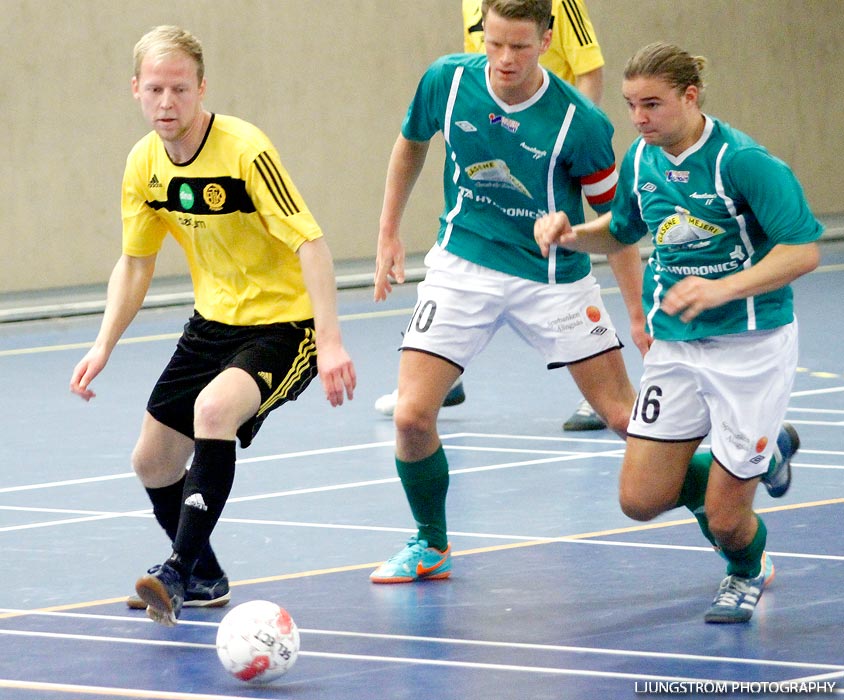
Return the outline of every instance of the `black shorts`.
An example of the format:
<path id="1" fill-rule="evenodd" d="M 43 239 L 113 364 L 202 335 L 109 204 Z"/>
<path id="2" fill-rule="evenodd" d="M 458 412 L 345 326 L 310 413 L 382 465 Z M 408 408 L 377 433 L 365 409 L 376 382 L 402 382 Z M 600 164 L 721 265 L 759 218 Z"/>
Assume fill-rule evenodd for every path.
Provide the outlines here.
<path id="1" fill-rule="evenodd" d="M 200 392 L 225 369 L 237 366 L 253 377 L 261 393 L 261 405 L 256 415 L 239 427 L 237 435 L 243 448 L 251 443 L 269 411 L 297 398 L 317 374 L 315 335 L 313 320 L 252 326 L 232 326 L 205 319 L 195 311 L 185 326 L 174 354 L 155 385 L 147 405 L 147 410 L 156 420 L 193 439 L 194 435 L 194 404 Z"/>

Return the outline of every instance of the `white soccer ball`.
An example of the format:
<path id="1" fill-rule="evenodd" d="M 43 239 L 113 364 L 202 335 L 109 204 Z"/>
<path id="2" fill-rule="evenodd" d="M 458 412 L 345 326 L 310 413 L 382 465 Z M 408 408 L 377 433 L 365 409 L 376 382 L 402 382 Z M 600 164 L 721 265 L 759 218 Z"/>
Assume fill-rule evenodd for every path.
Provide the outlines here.
<path id="1" fill-rule="evenodd" d="M 298 628 L 288 612 L 277 604 L 262 599 L 239 604 L 226 614 L 220 623 L 216 639 L 217 654 L 224 668 L 236 678 L 249 683 L 267 683 L 278 678 L 290 670 L 298 656 L 300 641 Z"/>

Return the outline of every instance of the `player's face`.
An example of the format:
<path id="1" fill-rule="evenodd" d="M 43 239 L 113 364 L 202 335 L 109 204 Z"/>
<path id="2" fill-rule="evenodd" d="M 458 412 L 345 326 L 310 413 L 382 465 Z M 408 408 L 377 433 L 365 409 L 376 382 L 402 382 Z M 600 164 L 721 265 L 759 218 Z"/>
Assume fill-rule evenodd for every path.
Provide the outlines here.
<path id="1" fill-rule="evenodd" d="M 517 104 L 526 100 L 534 94 L 541 84 L 542 76 L 538 63 L 539 56 L 547 49 L 550 41 L 551 30 L 539 33 L 535 22 L 528 20 L 517 20 L 505 18 L 490 9 L 484 21 L 484 33 L 486 52 L 489 61 L 491 86 L 496 95 L 509 104 Z"/>
<path id="2" fill-rule="evenodd" d="M 166 144 L 175 144 L 184 141 L 201 122 L 202 102 L 205 92 L 205 80 L 199 81 L 196 62 L 186 54 L 179 51 L 161 56 L 150 54 L 143 59 L 138 76 L 132 79 L 133 96 L 139 101 L 144 116 Z"/>
<path id="3" fill-rule="evenodd" d="M 682 92 L 662 78 L 640 76 L 623 81 L 622 91 L 632 121 L 646 143 L 662 147 L 673 155 L 678 155 L 698 140 L 703 128 L 703 119 L 698 102 L 698 88 L 690 85 Z"/>

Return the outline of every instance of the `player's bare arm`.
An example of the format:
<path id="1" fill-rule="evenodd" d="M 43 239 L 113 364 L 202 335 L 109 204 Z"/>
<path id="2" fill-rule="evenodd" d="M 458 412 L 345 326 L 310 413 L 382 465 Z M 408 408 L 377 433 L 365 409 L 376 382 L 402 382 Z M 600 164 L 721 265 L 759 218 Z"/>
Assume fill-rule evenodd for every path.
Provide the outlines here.
<path id="1" fill-rule="evenodd" d="M 607 260 L 612 270 L 617 282 L 628 313 L 632 340 L 643 356 L 648 350 L 654 339 L 645 332 L 645 318 L 641 300 L 643 275 L 642 266 L 638 245 L 633 244 L 625 246 L 618 250 L 607 255 Z"/>
<path id="2" fill-rule="evenodd" d="M 731 301 L 765 293 L 778 289 L 816 268 L 820 260 L 820 254 L 817 244 L 813 242 L 799 245 L 776 245 L 757 265 L 732 275 L 715 280 L 692 276 L 682 279 L 667 292 L 660 308 L 669 315 L 680 315 L 680 319 L 685 322 L 691 321 L 703 311 L 721 306 Z"/>
<path id="3" fill-rule="evenodd" d="M 400 135 L 393 148 L 389 162 L 382 210 L 380 218 L 374 284 L 374 301 L 383 301 L 392 290 L 392 282 L 402 283 L 405 281 L 405 256 L 404 247 L 399 236 L 400 222 L 414 185 L 424 165 L 430 141 L 411 141 Z"/>
<path id="4" fill-rule="evenodd" d="M 92 347 L 74 368 L 70 383 L 70 391 L 87 401 L 96 395 L 89 387 L 94 378 L 103 370 L 116 344 L 141 307 L 149 287 L 154 271 L 156 256 L 138 257 L 123 255 L 116 264 L 109 279 L 106 306 L 99 333 Z"/>
<path id="5" fill-rule="evenodd" d="M 599 106 L 603 92 L 603 67 L 599 67 L 575 77 L 575 87 L 597 105 Z"/>
<path id="6" fill-rule="evenodd" d="M 625 245 L 618 241 L 609 231 L 610 213 L 604 214 L 589 222 L 572 226 L 565 212 L 552 212 L 534 222 L 534 237 L 542 252 L 543 256 L 547 257 L 553 244 L 570 250 L 589 253 L 608 254 L 622 249 Z"/>
<path id="7" fill-rule="evenodd" d="M 313 306 L 317 351 L 317 362 L 319 375 L 327 400 L 334 406 L 342 405 L 345 396 L 352 400 L 356 383 L 356 375 L 353 363 L 342 343 L 336 300 L 336 284 L 332 257 L 325 239 L 321 237 L 301 244 L 298 252 L 305 284 Z"/>

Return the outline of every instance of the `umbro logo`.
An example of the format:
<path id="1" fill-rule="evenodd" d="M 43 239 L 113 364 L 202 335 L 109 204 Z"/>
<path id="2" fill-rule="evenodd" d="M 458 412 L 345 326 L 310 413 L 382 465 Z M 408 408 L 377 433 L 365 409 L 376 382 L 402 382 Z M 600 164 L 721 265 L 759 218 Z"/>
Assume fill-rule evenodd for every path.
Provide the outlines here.
<path id="1" fill-rule="evenodd" d="M 468 133 L 477 131 L 477 128 L 470 122 L 463 120 L 455 122 L 455 125 L 459 127 L 463 131 Z"/>
<path id="2" fill-rule="evenodd" d="M 258 376 L 266 383 L 269 388 L 272 388 L 272 374 L 268 372 L 258 371 Z"/>
<path id="3" fill-rule="evenodd" d="M 154 173 L 148 184 L 148 187 L 152 189 L 153 188 L 159 188 L 163 186 L 155 174 Z"/>
<path id="4" fill-rule="evenodd" d="M 203 497 L 201 493 L 194 493 L 187 498 L 184 503 L 186 506 L 195 508 L 203 511 L 207 511 L 207 507 L 204 501 Z"/>

